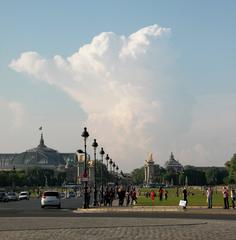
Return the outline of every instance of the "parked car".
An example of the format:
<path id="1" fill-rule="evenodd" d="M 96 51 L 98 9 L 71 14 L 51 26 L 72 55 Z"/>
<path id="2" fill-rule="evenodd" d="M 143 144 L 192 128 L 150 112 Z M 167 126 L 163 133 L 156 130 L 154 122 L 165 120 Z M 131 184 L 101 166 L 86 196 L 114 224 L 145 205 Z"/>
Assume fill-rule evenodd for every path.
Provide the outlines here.
<path id="1" fill-rule="evenodd" d="M 11 201 L 17 201 L 18 200 L 18 196 L 17 196 L 16 192 L 9 192 L 7 193 L 8 197 L 8 200 Z"/>
<path id="2" fill-rule="evenodd" d="M 8 196 L 6 192 L 0 192 L 0 201 L 4 202 L 8 202 L 9 201 Z"/>
<path id="3" fill-rule="evenodd" d="M 68 198 L 75 198 L 76 197 L 76 193 L 71 191 L 72 192 L 68 192 L 67 197 Z"/>
<path id="4" fill-rule="evenodd" d="M 29 200 L 30 196 L 29 197 L 29 192 L 27 191 L 22 191 L 21 193 L 20 191 L 19 198 L 18 196 L 19 200 Z"/>
<path id="5" fill-rule="evenodd" d="M 62 207 L 61 206 L 61 204 L 60 193 L 55 191 L 46 191 L 42 194 L 41 201 L 41 208 L 43 208 L 47 206 L 56 206 L 58 208 Z"/>

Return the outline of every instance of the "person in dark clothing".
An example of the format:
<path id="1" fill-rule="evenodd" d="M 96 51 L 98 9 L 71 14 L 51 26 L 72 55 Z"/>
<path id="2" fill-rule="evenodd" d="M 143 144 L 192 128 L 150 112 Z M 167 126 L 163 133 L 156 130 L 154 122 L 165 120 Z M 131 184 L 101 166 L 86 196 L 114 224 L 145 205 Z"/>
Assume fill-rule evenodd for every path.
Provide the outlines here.
<path id="1" fill-rule="evenodd" d="M 229 209 L 229 204 L 228 195 L 229 195 L 227 187 L 224 187 L 222 191 L 224 202 L 224 209 Z"/>
<path id="2" fill-rule="evenodd" d="M 163 193 L 164 191 L 162 187 L 160 187 L 159 192 L 159 200 L 162 201 L 163 197 Z"/>
<path id="3" fill-rule="evenodd" d="M 183 200 L 186 201 L 186 207 L 188 202 L 187 199 L 188 193 L 186 187 L 184 187 L 183 194 Z M 186 208 L 185 206 L 184 208 Z"/>
<path id="4" fill-rule="evenodd" d="M 168 191 L 165 189 L 164 193 L 165 199 L 166 201 L 168 198 Z"/>

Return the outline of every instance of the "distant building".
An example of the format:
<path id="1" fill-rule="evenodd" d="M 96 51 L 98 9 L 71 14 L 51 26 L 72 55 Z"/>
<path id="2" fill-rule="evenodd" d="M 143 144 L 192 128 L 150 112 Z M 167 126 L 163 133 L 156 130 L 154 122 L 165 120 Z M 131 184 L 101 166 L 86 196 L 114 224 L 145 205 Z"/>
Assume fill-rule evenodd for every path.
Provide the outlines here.
<path id="1" fill-rule="evenodd" d="M 14 153 L 0 154 L 0 170 L 12 170 L 14 166 L 15 170 L 23 170 L 29 168 L 37 167 L 45 169 L 51 169 L 58 172 L 63 171 L 67 171 L 67 169 L 70 169 L 70 172 L 74 172 L 71 170 L 72 168 L 76 169 L 75 153 L 60 153 L 56 150 L 53 149 L 46 146 L 44 142 L 43 134 L 41 134 L 40 142 L 38 146 L 34 148 L 25 151 L 21 153 Z M 76 179 L 76 173 L 72 173 L 75 175 L 74 179 Z"/>
<path id="2" fill-rule="evenodd" d="M 167 171 L 174 173 L 179 173 L 183 172 L 184 168 L 183 167 L 174 157 L 173 153 L 171 151 L 171 154 L 169 160 L 166 162 L 165 167 Z"/>

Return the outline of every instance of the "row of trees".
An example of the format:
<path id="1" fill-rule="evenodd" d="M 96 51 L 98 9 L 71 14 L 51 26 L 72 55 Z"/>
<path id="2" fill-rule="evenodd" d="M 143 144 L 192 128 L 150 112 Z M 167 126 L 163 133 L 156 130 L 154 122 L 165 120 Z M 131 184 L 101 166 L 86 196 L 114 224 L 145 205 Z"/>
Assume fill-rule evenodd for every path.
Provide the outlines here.
<path id="1" fill-rule="evenodd" d="M 64 172 L 55 173 L 53 170 L 48 169 L 34 168 L 29 168 L 31 169 L 16 171 L 17 170 L 5 171 L 0 171 L 0 187 L 13 186 L 11 187 L 19 186 L 17 187 L 28 186 L 33 186 L 35 187 L 48 185 L 49 186 L 61 186 L 66 179 L 66 173 Z"/>
<path id="2" fill-rule="evenodd" d="M 185 166 L 184 171 L 181 173 L 177 174 L 167 170 L 157 164 L 154 165 L 154 177 L 153 181 L 157 183 L 167 182 L 171 183 L 172 182 L 176 185 L 184 185 L 187 176 L 188 181 L 188 185 L 205 185 L 236 184 L 236 153 L 230 160 L 226 162 L 225 168 L 212 167 L 208 167 L 202 168 L 191 166 Z M 40 186 L 62 186 L 63 183 L 67 181 L 66 172 L 56 172 L 52 170 L 48 169 L 34 168 L 29 169 L 17 171 L 13 170 L 9 171 L 0 171 L 0 187 L 13 186 L 11 187 L 18 186 L 20 187 L 25 186 L 35 187 Z M 124 177 L 122 178 L 116 174 L 108 172 L 106 167 L 104 164 L 98 163 L 97 166 L 97 175 L 96 179 L 98 184 L 101 184 L 101 174 L 103 177 L 103 184 L 110 182 L 121 183 L 126 184 L 127 178 Z M 140 185 L 144 183 L 144 167 L 139 168 L 135 169 L 131 172 L 131 179 L 127 180 L 131 182 L 136 185 Z"/>
<path id="3" fill-rule="evenodd" d="M 192 166 L 185 166 L 184 171 L 180 173 L 175 173 L 167 170 L 155 163 L 154 168 L 154 177 L 153 182 L 160 183 L 164 183 L 168 182 L 169 183 L 173 182 L 174 185 L 184 185 L 187 178 L 188 182 L 188 185 L 207 185 L 209 184 L 214 185 L 218 185 L 226 183 L 232 182 L 229 178 L 229 173 L 227 169 L 227 168 L 210 167 L 204 168 L 200 168 Z M 144 167 L 142 167 L 132 171 L 131 176 L 132 174 L 132 179 L 133 183 L 138 185 L 143 184 L 144 180 Z M 235 168 L 236 166 L 236 160 L 235 162 Z"/>
<path id="4" fill-rule="evenodd" d="M 56 172 L 51 169 L 44 169 L 37 167 L 33 168 L 29 168 L 25 170 L 16 170 L 14 169 L 10 171 L 0 171 L 0 187 L 4 188 L 7 187 L 11 187 L 11 188 L 27 186 L 29 187 L 50 186 L 62 186 L 63 184 L 68 182 L 68 177 L 66 172 Z M 127 179 L 119 174 L 118 176 L 117 172 L 112 172 L 108 171 L 106 166 L 98 161 L 96 168 L 96 180 L 99 187 L 103 181 L 103 185 L 109 182 L 126 184 Z M 76 178 L 72 180 L 74 184 L 78 181 Z"/>

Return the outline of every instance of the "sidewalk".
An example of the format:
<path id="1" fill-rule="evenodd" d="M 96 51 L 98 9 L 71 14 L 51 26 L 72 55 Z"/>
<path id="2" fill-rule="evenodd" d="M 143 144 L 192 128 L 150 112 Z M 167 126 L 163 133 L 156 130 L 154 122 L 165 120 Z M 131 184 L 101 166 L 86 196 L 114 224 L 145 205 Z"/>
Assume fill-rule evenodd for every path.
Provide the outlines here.
<path id="1" fill-rule="evenodd" d="M 118 200 L 114 200 L 113 202 L 113 206 L 111 207 L 107 206 L 95 207 L 92 206 L 88 209 L 79 208 L 73 212 L 82 213 L 105 213 L 126 212 L 170 212 L 181 213 L 202 214 L 213 214 L 232 215 L 236 215 L 236 209 L 232 209 L 232 208 L 228 209 L 224 209 L 221 207 L 213 207 L 212 209 L 208 209 L 207 206 L 190 206 L 185 209 L 181 207 L 177 206 L 137 206 L 139 205 L 125 207 L 127 206 L 118 206 Z"/>

